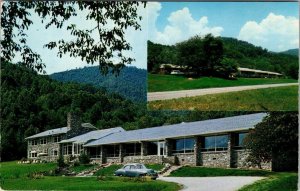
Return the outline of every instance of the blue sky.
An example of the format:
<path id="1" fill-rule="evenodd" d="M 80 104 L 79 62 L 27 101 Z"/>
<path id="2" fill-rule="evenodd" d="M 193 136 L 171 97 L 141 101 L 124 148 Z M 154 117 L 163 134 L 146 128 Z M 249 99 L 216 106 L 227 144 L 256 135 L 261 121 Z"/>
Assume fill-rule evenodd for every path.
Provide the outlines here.
<path id="1" fill-rule="evenodd" d="M 148 6 L 150 16 L 151 24 L 147 27 L 150 29 L 149 36 L 149 40 L 159 43 L 172 45 L 196 35 L 204 36 L 206 34 L 210 33 L 216 36 L 231 37 L 246 41 L 255 45 L 260 46 L 269 50 L 277 52 L 299 47 L 299 19 L 298 2 L 179 2 L 166 2 L 158 3 L 153 2 Z"/>
<path id="2" fill-rule="evenodd" d="M 271 12 L 277 15 L 291 16 L 299 18 L 299 11 L 298 2 L 235 2 L 172 2 L 162 2 L 161 5 L 162 6 L 159 17 L 157 19 L 157 29 L 161 30 L 168 24 L 167 19 L 171 13 L 181 9 L 184 7 L 188 8 L 194 19 L 199 19 L 204 16 L 207 16 L 209 20 L 209 24 L 212 26 L 221 26 L 225 29 L 221 36 L 233 37 L 237 37 L 242 26 L 248 21 L 260 21 L 263 19 Z"/>
<path id="3" fill-rule="evenodd" d="M 216 36 L 220 36 L 233 37 L 266 48 L 271 51 L 282 51 L 293 48 L 299 48 L 299 18 L 298 3 L 294 2 L 217 2 L 148 2 L 146 9 L 142 6 L 138 8 L 138 14 L 144 18 L 140 23 L 143 31 L 136 31 L 130 28 L 125 31 L 125 38 L 132 46 L 132 51 L 126 52 L 126 56 L 131 56 L 137 60 L 131 65 L 141 68 L 147 68 L 147 40 L 163 44 L 175 44 L 196 35 L 203 35 L 210 33 Z M 86 66 L 91 66 L 82 61 L 78 58 L 73 58 L 66 55 L 61 58 L 56 56 L 57 51 L 44 48 L 42 46 L 50 41 L 56 41 L 62 39 L 70 39 L 69 31 L 61 30 L 54 28 L 44 29 L 44 24 L 41 23 L 38 17 L 32 14 L 33 23 L 28 32 L 28 45 L 34 50 L 41 54 L 41 56 L 46 65 L 46 72 L 50 74 L 58 72 Z M 87 28 L 92 27 L 94 23 L 85 21 L 85 16 L 88 12 L 82 12 L 68 23 L 74 23 L 80 27 Z M 20 56 L 16 56 L 14 62 L 20 61 Z"/>

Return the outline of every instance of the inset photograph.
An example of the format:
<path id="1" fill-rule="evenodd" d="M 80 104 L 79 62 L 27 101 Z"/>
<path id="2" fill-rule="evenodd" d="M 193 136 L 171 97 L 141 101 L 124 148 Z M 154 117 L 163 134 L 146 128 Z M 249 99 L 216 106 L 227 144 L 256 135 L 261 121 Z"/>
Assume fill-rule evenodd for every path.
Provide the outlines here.
<path id="1" fill-rule="evenodd" d="M 148 109 L 153 110 L 163 109 L 180 110 L 190 110 L 225 111 L 229 110 L 242 111 L 296 111 L 298 107 L 297 94 L 298 90 L 299 38 L 299 11 L 295 2 L 231 2 L 200 2 L 178 3 L 165 2 L 167 3 L 148 3 L 156 9 L 154 16 L 150 19 L 153 26 L 149 26 L 149 34 L 147 63 L 148 67 L 148 92 L 147 97 Z"/>

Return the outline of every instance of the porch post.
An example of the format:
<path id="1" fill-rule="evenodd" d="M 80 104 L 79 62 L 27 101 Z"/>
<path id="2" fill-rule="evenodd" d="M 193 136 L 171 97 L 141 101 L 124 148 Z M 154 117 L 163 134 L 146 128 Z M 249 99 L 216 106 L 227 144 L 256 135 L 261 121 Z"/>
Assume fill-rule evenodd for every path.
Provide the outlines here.
<path id="1" fill-rule="evenodd" d="M 119 144 L 119 157 L 120 163 L 123 163 L 123 154 L 124 156 L 123 145 L 121 144 Z"/>
<path id="2" fill-rule="evenodd" d="M 148 145 L 147 142 L 141 142 L 141 156 L 147 156 L 148 154 L 148 147 L 147 149 Z"/>
<path id="3" fill-rule="evenodd" d="M 234 154 L 234 149 L 233 149 L 235 141 L 235 134 L 233 133 L 229 133 L 228 136 L 228 151 L 227 149 L 228 154 L 227 152 L 229 159 L 229 165 L 228 163 L 227 167 L 235 167 L 236 165 L 236 158 Z"/>
<path id="4" fill-rule="evenodd" d="M 194 165 L 199 166 L 203 165 L 202 164 L 201 150 L 202 144 L 201 146 L 202 138 L 201 136 L 196 136 L 195 138 L 194 153 L 196 164 Z"/>

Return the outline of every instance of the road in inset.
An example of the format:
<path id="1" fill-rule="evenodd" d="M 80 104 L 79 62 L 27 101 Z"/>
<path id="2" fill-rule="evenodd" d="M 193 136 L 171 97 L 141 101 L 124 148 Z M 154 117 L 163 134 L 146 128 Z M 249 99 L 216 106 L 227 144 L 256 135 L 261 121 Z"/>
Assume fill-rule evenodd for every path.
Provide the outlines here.
<path id="1" fill-rule="evenodd" d="M 184 191 L 235 191 L 241 188 L 246 185 L 254 183 L 254 182 L 262 179 L 265 177 L 239 176 L 226 176 L 222 177 L 160 177 L 159 180 L 161 180 L 171 182 L 175 182 L 181 184 L 185 188 L 181 189 Z"/>
<path id="2" fill-rule="evenodd" d="M 186 97 L 200 96 L 204 95 L 215 94 L 233 92 L 248 90 L 259 89 L 277 87 L 289 86 L 298 85 L 298 83 L 283 83 L 281 84 L 275 84 L 259 85 L 239 86 L 232 87 L 212 88 L 199 89 L 189 90 L 169 91 L 161 92 L 153 92 L 147 93 L 147 101 L 166 100 L 170 99 L 174 99 Z"/>

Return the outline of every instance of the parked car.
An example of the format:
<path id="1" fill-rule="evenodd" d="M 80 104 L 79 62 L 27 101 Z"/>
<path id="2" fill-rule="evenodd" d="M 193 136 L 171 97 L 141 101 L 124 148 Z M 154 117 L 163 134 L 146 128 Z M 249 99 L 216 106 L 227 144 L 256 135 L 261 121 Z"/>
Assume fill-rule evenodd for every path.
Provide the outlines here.
<path id="1" fill-rule="evenodd" d="M 144 164 L 136 163 L 130 163 L 132 164 L 127 164 L 125 165 L 121 168 L 115 171 L 114 175 L 117 176 L 123 176 L 134 177 L 149 176 L 153 179 L 155 180 L 158 176 L 157 172 L 152 169 L 150 169 L 146 168 Z"/>
<path id="2" fill-rule="evenodd" d="M 170 74 L 175 75 L 183 75 L 184 73 L 179 70 L 172 70 Z"/>

